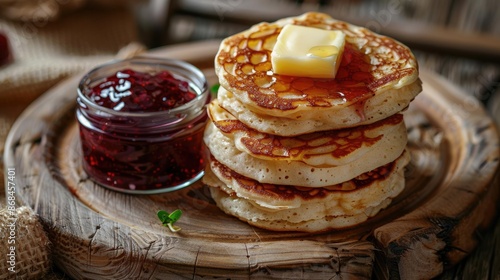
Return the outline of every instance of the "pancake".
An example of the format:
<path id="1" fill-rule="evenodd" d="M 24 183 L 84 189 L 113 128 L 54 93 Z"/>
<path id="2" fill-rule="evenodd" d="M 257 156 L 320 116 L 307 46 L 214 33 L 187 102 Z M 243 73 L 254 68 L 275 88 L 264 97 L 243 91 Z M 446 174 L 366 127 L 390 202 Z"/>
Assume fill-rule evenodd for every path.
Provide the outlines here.
<path id="1" fill-rule="evenodd" d="M 376 34 L 367 29 L 333 19 L 327 15 L 318 13 L 307 13 L 302 16 L 287 18 L 271 23 L 258 24 L 245 31 L 227 38 L 223 40 L 215 59 L 215 70 L 222 87 L 234 95 L 235 99 L 250 111 L 260 115 L 298 120 L 312 120 L 322 122 L 325 126 L 317 126 L 324 129 L 337 129 L 375 122 L 403 110 L 421 90 L 421 84 L 418 78 L 418 67 L 416 59 L 407 47 L 393 39 Z M 273 73 L 270 57 L 280 31 L 287 24 L 305 25 L 318 28 L 340 30 L 346 34 L 346 41 L 340 67 L 335 79 L 323 79 L 280 75 Z M 227 108 L 241 121 L 258 130 L 265 131 L 249 124 L 250 118 L 245 118 L 231 108 Z M 295 126 L 278 133 L 284 135 L 293 135 Z M 226 108 L 226 103 L 220 102 Z"/>
<path id="2" fill-rule="evenodd" d="M 394 197 L 398 195 L 404 188 L 404 167 L 409 161 L 409 156 L 406 152 L 395 161 L 360 176 L 354 180 L 339 185 L 326 188 L 315 188 L 263 184 L 240 175 L 214 160 L 212 161 L 203 180 L 207 185 L 211 186 L 210 191 L 219 208 L 225 212 L 258 227 L 279 231 L 297 231 L 316 232 L 347 227 L 361 223 L 374 216 L 382 209 L 388 206 Z"/>
<path id="3" fill-rule="evenodd" d="M 403 149 L 406 144 L 406 128 L 401 114 L 396 114 L 385 119 L 372 124 L 348 129 L 324 131 L 290 137 L 277 136 L 260 132 L 246 126 L 226 111 L 220 107 L 217 100 L 213 100 L 208 106 L 209 116 L 217 128 L 226 136 L 233 140 L 237 149 L 259 159 L 268 160 L 300 161 L 312 166 L 337 166 L 347 164 L 361 158 L 369 151 L 379 152 L 377 158 L 382 157 L 385 152 L 384 147 L 397 145 Z"/>
<path id="4" fill-rule="evenodd" d="M 338 184 L 354 178 L 357 176 L 393 161 L 401 155 L 405 148 L 407 141 L 406 129 L 395 129 L 393 135 L 383 136 L 391 140 L 375 149 L 368 147 L 361 147 L 359 152 L 364 156 L 356 157 L 347 157 L 353 160 L 336 166 L 321 165 L 317 166 L 309 165 L 303 161 L 293 160 L 275 160 L 277 157 L 271 160 L 255 157 L 246 152 L 239 150 L 236 146 L 234 138 L 226 135 L 215 126 L 213 122 L 209 121 L 205 129 L 204 140 L 210 152 L 214 157 L 218 161 L 240 174 L 263 183 L 286 185 L 296 185 L 312 187 L 323 187 Z M 326 154 L 322 159 L 331 159 Z M 331 158 L 332 162 L 336 158 Z M 337 159 L 341 160 L 341 156 Z"/>
<path id="5" fill-rule="evenodd" d="M 233 94 L 222 87 L 219 87 L 217 98 L 219 105 L 247 126 L 256 130 L 266 133 L 283 136 L 292 136 L 320 131 L 348 128 L 372 123 L 381 120 L 378 116 L 385 116 L 384 108 L 380 106 L 386 106 L 387 100 L 382 104 L 375 104 L 376 99 L 367 100 L 365 103 L 355 104 L 342 111 L 323 112 L 317 119 L 307 119 L 301 118 L 297 119 L 293 119 L 271 116 L 252 111 L 238 100 Z M 390 96 L 392 104 L 407 104 L 407 92 L 413 92 L 420 91 L 421 88 L 420 81 L 418 81 L 398 90 L 398 93 Z M 405 109 L 398 105 L 398 107 L 390 110 L 391 112 L 398 113 L 400 108 Z M 365 119 L 359 112 L 365 112 Z M 372 111 L 366 114 L 367 110 Z"/>
<path id="6" fill-rule="evenodd" d="M 205 128 L 204 139 L 210 155 L 203 182 L 210 187 L 211 194 L 220 209 L 252 225 L 271 230 L 317 232 L 354 226 L 367 220 L 389 205 L 405 186 L 404 170 L 411 157 L 406 150 L 407 134 L 402 112 L 422 90 L 417 61 L 408 47 L 393 39 L 379 35 L 367 29 L 336 20 L 325 14 L 310 12 L 299 16 L 286 18 L 270 23 L 261 23 L 223 40 L 215 58 L 215 71 L 220 83 L 217 98 L 208 105 L 209 120 Z M 318 47 L 336 47 L 341 55 L 333 57 L 335 64 L 330 60 L 308 62 L 309 70 L 300 72 L 289 61 L 275 64 L 291 75 L 313 75 L 332 78 L 318 78 L 282 75 L 273 72 L 271 55 L 282 29 L 289 24 L 342 31 L 338 38 L 346 37 L 342 43 L 322 40 L 325 32 L 296 27 L 286 28 L 294 34 L 281 34 L 280 43 L 291 42 L 287 38 L 311 37 L 311 44 L 293 43 L 293 48 L 279 48 L 272 58 L 295 55 L 292 61 L 298 60 Z M 317 71 L 321 66 L 327 64 L 324 71 Z M 322 57 L 316 51 L 311 55 Z"/>
<path id="7" fill-rule="evenodd" d="M 280 216 L 285 216 L 285 219 L 279 219 L 274 212 L 263 211 L 247 200 L 229 195 L 219 188 L 211 187 L 210 192 L 212 197 L 216 202 L 218 207 L 227 214 L 234 216 L 251 225 L 273 231 L 298 231 L 315 233 L 324 232 L 330 230 L 336 230 L 354 226 L 363 223 L 369 218 L 374 216 L 381 210 L 385 208 L 391 203 L 390 199 L 383 201 L 376 207 L 365 209 L 365 213 L 347 216 L 335 216 L 322 213 L 319 215 L 312 216 L 306 220 L 293 222 L 286 219 L 301 211 L 287 210 L 282 211 Z"/>

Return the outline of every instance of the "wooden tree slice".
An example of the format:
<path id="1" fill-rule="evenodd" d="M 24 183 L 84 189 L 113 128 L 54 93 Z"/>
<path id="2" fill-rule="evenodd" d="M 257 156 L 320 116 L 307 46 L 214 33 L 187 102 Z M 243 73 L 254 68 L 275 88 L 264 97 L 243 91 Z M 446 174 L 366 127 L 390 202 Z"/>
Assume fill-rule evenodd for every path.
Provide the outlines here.
<path id="1" fill-rule="evenodd" d="M 71 78 L 48 92 L 29 107 L 14 124 L 6 143 L 5 168 L 15 168 L 17 173 L 17 201 L 33 208 L 40 217 L 52 243 L 54 263 L 75 279 L 191 279 L 195 278 L 234 279 L 328 279 L 338 277 L 344 279 L 370 279 L 374 273 L 394 278 L 432 278 L 465 257 L 477 244 L 476 230 L 482 230 L 493 221 L 499 188 L 490 183 L 499 165 L 498 136 L 492 121 L 477 102 L 446 81 L 433 74 L 422 71 L 424 90 L 405 114 L 409 135 L 409 144 L 412 160 L 406 173 L 407 185 L 405 191 L 377 216 L 356 227 L 316 235 L 294 232 L 273 232 L 253 227 L 225 214 L 216 207 L 206 187 L 198 183 L 179 191 L 158 195 L 131 195 L 114 192 L 97 185 L 82 171 L 78 132 L 75 117 L 76 86 L 80 77 Z M 204 69 L 211 85 L 217 82 L 210 66 L 218 46 L 218 41 L 156 51 L 153 55 L 169 56 L 189 61 Z M 178 208 L 183 211 L 183 216 L 176 224 L 183 229 L 173 234 L 159 222 L 155 213 L 161 209 L 172 211 Z"/>

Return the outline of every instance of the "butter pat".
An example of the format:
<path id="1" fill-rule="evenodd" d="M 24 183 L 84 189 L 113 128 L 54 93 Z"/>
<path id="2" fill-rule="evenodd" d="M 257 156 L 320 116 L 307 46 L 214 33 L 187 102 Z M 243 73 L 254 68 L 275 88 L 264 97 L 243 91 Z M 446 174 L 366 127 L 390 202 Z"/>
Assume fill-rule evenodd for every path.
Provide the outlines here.
<path id="1" fill-rule="evenodd" d="M 294 25 L 286 25 L 279 34 L 277 41 L 271 53 L 271 59 L 273 72 L 277 74 L 295 76 L 319 78 L 334 78 L 338 70 L 340 64 L 345 43 L 345 34 L 337 30 L 326 30 L 317 28 Z"/>

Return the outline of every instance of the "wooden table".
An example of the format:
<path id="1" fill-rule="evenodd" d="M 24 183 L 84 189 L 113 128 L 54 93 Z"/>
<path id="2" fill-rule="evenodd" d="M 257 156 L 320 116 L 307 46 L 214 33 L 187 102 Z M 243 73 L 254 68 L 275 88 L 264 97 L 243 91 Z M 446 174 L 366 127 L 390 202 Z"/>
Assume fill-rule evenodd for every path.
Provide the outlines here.
<path id="1" fill-rule="evenodd" d="M 477 249 L 473 252 L 464 260 L 460 264 L 446 272 L 439 278 L 443 279 L 454 279 L 454 277 L 462 275 L 463 279 L 486 279 L 500 276 L 500 257 L 494 253 L 500 251 L 500 221 L 498 218 L 491 228 L 481 239 L 482 240 Z M 200 67 L 211 67 L 212 63 L 212 57 L 215 52 L 218 45 L 216 40 L 208 42 L 204 42 L 160 48 L 151 52 L 151 55 L 176 58 L 184 56 L 186 52 L 190 54 L 190 61 L 196 64 Z M 13 121 L 16 115 L 20 113 L 21 108 L 17 108 L 1 117 L 6 124 L 6 126 Z M 50 279 L 70 279 L 61 272 L 56 272 L 46 278 Z M 0 107 L 5 106 L 3 103 Z"/>

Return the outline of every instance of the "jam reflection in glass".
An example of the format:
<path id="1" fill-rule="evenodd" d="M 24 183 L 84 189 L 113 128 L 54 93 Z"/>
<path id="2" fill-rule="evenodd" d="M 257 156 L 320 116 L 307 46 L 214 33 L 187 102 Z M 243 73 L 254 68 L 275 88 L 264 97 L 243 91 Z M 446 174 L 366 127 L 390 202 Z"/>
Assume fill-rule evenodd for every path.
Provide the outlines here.
<path id="1" fill-rule="evenodd" d="M 81 144 L 83 153 L 83 168 L 94 181 L 102 185 L 115 190 L 132 193 L 158 193 L 180 189 L 189 185 L 203 176 L 205 161 L 205 153 L 202 138 L 207 117 L 205 106 L 209 99 L 206 81 L 201 71 L 188 63 L 172 60 L 145 58 L 137 58 L 109 63 L 97 68 L 88 73 L 79 84 L 77 118 L 79 123 Z"/>

